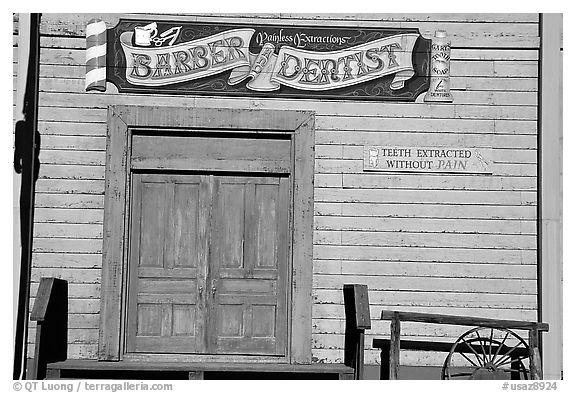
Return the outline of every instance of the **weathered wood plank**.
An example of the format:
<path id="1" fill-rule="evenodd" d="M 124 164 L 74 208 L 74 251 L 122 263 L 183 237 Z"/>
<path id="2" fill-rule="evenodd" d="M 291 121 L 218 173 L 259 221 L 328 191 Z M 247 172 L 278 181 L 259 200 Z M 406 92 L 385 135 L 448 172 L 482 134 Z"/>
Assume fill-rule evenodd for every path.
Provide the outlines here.
<path id="1" fill-rule="evenodd" d="M 384 280 L 378 276 L 362 276 L 348 275 L 344 276 L 336 275 L 318 275 L 314 275 L 314 287 L 319 288 L 332 288 L 341 286 L 345 283 L 360 283 L 365 284 L 374 289 L 399 290 L 407 289 L 414 290 L 457 292 L 502 293 L 530 294 L 535 295 L 537 292 L 536 280 L 484 279 L 478 278 L 469 278 L 465 280 L 458 278 L 449 278 L 429 277 L 424 280 L 419 277 L 399 277 L 389 276 Z M 338 317 L 335 309 L 330 309 L 330 312 L 321 315 L 329 317 Z M 319 316 L 319 305 L 315 306 L 316 316 Z"/>
<path id="2" fill-rule="evenodd" d="M 75 253 L 100 254 L 102 251 L 102 239 L 71 239 L 61 238 L 57 239 L 45 238 L 37 238 L 34 243 L 33 252 Z"/>
<path id="3" fill-rule="evenodd" d="M 101 123 L 106 121 L 107 109 L 95 108 L 73 108 L 51 107 L 48 108 L 44 107 L 39 107 L 38 112 L 38 120 L 50 120 L 74 122 L 81 118 L 83 122 L 92 122 Z"/>
<path id="4" fill-rule="evenodd" d="M 538 78 L 491 77 L 464 77 L 456 76 L 451 78 L 452 93 L 460 92 L 481 91 L 494 92 L 537 92 L 538 88 Z M 39 84 L 39 92 L 56 92 L 83 93 L 85 88 L 84 77 L 79 75 L 75 78 L 53 77 L 64 72 L 50 66 L 46 66 L 46 71 L 42 68 Z M 235 101 L 234 104 L 230 103 L 227 106 L 236 107 L 249 107 L 262 106 L 266 99 L 254 99 L 249 101 Z M 197 97 L 196 101 L 198 105 L 210 107 L 216 105 L 209 102 L 213 101 L 230 100 L 225 98 L 219 98 Z M 111 83 L 107 83 L 107 88 L 109 92 L 114 92 L 115 88 Z M 89 93 L 90 96 L 98 96 L 102 93 Z M 416 103 L 422 103 L 422 96 Z M 163 99 L 168 99 L 166 95 L 162 95 Z"/>
<path id="5" fill-rule="evenodd" d="M 485 264 L 463 263 L 454 262 L 448 263 L 413 262 L 361 261 L 316 260 L 314 264 L 314 274 L 348 274 L 361 276 L 365 275 L 380 276 L 441 277 L 479 278 L 526 279 L 533 280 L 537 278 L 537 265 Z M 374 300 L 371 300 L 372 304 L 380 304 Z"/>
<path id="6" fill-rule="evenodd" d="M 438 375 L 440 375 L 441 368 L 446 356 L 445 353 L 426 352 L 416 351 L 400 351 L 400 364 L 403 366 L 413 366 L 417 367 L 426 366 L 433 366 L 438 368 Z M 313 348 L 313 358 L 318 362 L 331 363 L 335 362 L 340 364 L 343 360 L 343 353 L 342 349 L 336 349 L 332 348 L 328 349 L 320 348 Z M 375 365 L 380 363 L 380 350 L 365 348 L 365 363 Z M 387 333 L 389 336 L 389 331 Z"/>
<path id="7" fill-rule="evenodd" d="M 499 190 L 514 191 L 535 191 L 537 186 L 536 177 L 502 176 L 455 176 L 450 175 L 438 176 L 423 174 L 402 176 L 402 175 L 385 173 L 377 175 L 359 174 L 342 174 L 341 177 L 334 179 L 334 182 L 339 181 L 344 188 L 391 188 L 424 189 L 467 190 L 478 190 L 495 191 Z M 325 176 L 340 176 L 336 174 L 317 174 L 316 177 L 323 176 L 320 181 L 326 181 Z M 316 182 L 317 187 L 327 187 L 320 183 Z"/>
<path id="8" fill-rule="evenodd" d="M 476 318 L 480 325 L 481 319 L 486 319 L 497 320 L 497 316 L 504 310 L 481 308 L 472 309 L 464 307 L 463 308 L 451 307 L 433 307 L 435 315 L 447 315 L 446 321 L 451 321 L 451 316 L 455 320 L 461 317 L 463 325 L 467 325 Z M 315 318 L 338 319 L 343 319 L 344 315 L 344 305 L 319 304 L 315 304 L 314 309 Z M 531 310 L 515 309 L 510 311 L 506 318 L 515 322 L 514 326 L 522 327 L 529 326 L 533 322 L 522 322 L 525 321 L 532 321 L 537 312 L 536 310 Z M 414 307 L 406 307 L 406 311 L 401 311 L 400 314 L 405 314 L 406 317 L 412 313 L 422 313 L 423 317 L 411 319 L 414 322 L 424 322 L 433 323 L 436 319 L 431 315 L 428 317 L 429 308 L 413 306 Z M 386 315 L 386 320 L 389 321 L 392 308 L 388 306 L 371 306 L 371 314 L 380 315 L 383 311 Z M 507 326 L 503 320 L 503 326 Z M 484 323 L 490 324 L 489 320 Z M 436 280 L 434 277 L 429 280 Z M 371 331 L 372 334 L 376 332 Z M 471 323 L 470 325 L 475 326 Z"/>
<path id="9" fill-rule="evenodd" d="M 537 120 L 537 108 L 533 106 L 514 106 L 476 105 L 460 105 L 442 106 L 423 103 L 419 104 L 405 104 L 397 103 L 389 105 L 381 105 L 378 110 L 371 114 L 381 121 L 380 117 L 401 118 L 446 118 L 469 119 L 499 119 L 522 120 Z M 106 118 L 106 108 L 78 108 L 46 107 L 40 106 L 38 115 L 40 120 L 74 121 L 81 118 L 85 122 L 104 122 Z M 324 128 L 321 120 L 317 128 Z"/>
<path id="10" fill-rule="evenodd" d="M 36 184 L 36 192 L 41 193 L 51 193 L 64 194 L 68 193 L 77 194 L 85 194 L 104 195 L 104 180 L 89 180 L 81 179 L 83 180 L 69 179 L 39 179 Z"/>
<path id="11" fill-rule="evenodd" d="M 99 320 L 100 316 L 99 314 L 69 314 L 69 328 L 72 329 L 96 328 L 98 327 Z"/>
<path id="12" fill-rule="evenodd" d="M 105 151 L 106 147 L 106 141 L 105 137 L 93 136 L 86 137 L 84 136 L 62 136 L 46 135 L 41 138 L 42 148 L 46 149 L 63 150 L 82 150 Z"/>
<path id="13" fill-rule="evenodd" d="M 100 269 L 79 269 L 69 268 L 65 269 L 57 268 L 37 268 L 32 273 L 32 279 L 37 282 L 42 277 L 54 277 L 63 279 L 71 283 L 100 283 Z M 99 299 L 89 301 L 99 304 Z M 84 299 L 75 299 L 76 303 Z M 81 313 L 87 311 L 75 311 L 75 313 Z M 84 304 L 83 302 L 78 304 Z M 70 304 L 70 308 L 73 309 Z"/>
<path id="14" fill-rule="evenodd" d="M 539 54 L 537 50 L 515 49 L 510 48 L 500 49 L 469 48 L 453 48 L 451 52 L 451 59 L 466 60 L 505 60 L 516 61 L 518 62 L 528 60 L 539 60 Z"/>
<path id="15" fill-rule="evenodd" d="M 104 166 L 89 166 L 75 165 L 72 167 L 69 165 L 60 165 L 43 163 L 40 167 L 39 174 L 39 179 L 55 179 L 100 180 L 104 180 Z"/>
<path id="16" fill-rule="evenodd" d="M 324 25 L 356 27 L 381 27 L 384 20 L 387 27 L 418 27 L 424 35 L 431 35 L 434 30 L 441 28 L 446 29 L 451 32 L 452 46 L 457 47 L 492 47 L 537 47 L 539 43 L 537 25 L 530 23 L 480 23 L 477 18 L 473 24 L 459 23 L 447 23 L 443 25 L 440 21 L 428 22 L 430 18 L 423 21 L 413 22 L 404 18 L 398 21 L 384 15 L 380 18 L 374 19 L 373 14 L 366 20 L 362 14 L 343 20 L 330 13 L 320 18 L 315 15 L 283 17 L 281 24 L 286 25 Z M 89 19 L 96 16 L 106 21 L 109 27 L 115 25 L 119 17 L 126 17 L 131 15 L 81 14 L 44 14 L 41 23 L 41 34 L 46 35 L 67 35 L 77 37 L 85 35 L 85 27 Z M 226 16 L 189 15 L 183 16 L 160 16 L 161 19 L 229 23 L 243 22 L 248 23 L 278 24 L 277 16 L 264 18 L 251 14 L 245 16 L 250 19 L 238 19 L 240 15 Z M 147 18 L 158 20 L 151 15 Z M 142 14 L 137 18 L 144 18 Z M 458 18 L 454 14 L 451 18 Z M 417 19 L 427 18 L 422 16 Z"/>
<path id="17" fill-rule="evenodd" d="M 79 195 L 69 194 L 37 194 L 35 201 L 35 207 L 56 208 L 85 209 L 103 209 L 104 205 L 104 199 L 103 195 L 89 195 L 83 194 Z"/>
<path id="18" fill-rule="evenodd" d="M 315 194 L 315 200 L 325 202 L 380 202 L 385 201 L 389 203 L 417 203 L 448 204 L 470 204 L 475 205 L 479 204 L 500 205 L 536 205 L 536 194 L 533 192 L 518 192 L 513 194 L 502 191 L 447 191 L 430 190 L 425 193 L 417 191 L 411 190 L 353 189 L 329 189 L 317 188 Z"/>
<path id="19" fill-rule="evenodd" d="M 96 344 L 69 344 L 67 348 L 67 355 L 69 359 L 97 359 L 98 345 Z"/>
<path id="20" fill-rule="evenodd" d="M 352 242 L 357 241 L 368 241 L 372 238 L 382 238 L 388 235 L 361 231 L 367 231 L 418 232 L 465 233 L 478 233 L 527 234 L 536 235 L 536 223 L 532 221 L 510 220 L 477 220 L 471 219 L 465 220 L 444 218 L 440 219 L 430 218 L 400 218 L 358 217 L 354 218 L 326 216 L 328 217 L 317 217 L 315 222 L 316 226 L 326 230 L 342 230 L 342 240 L 347 239 Z M 316 235 L 320 236 L 319 231 Z"/>
<path id="21" fill-rule="evenodd" d="M 536 249 L 537 242 L 535 235 L 504 235 L 496 233 L 484 233 L 481 237 L 477 234 L 461 233 L 462 229 L 454 228 L 454 233 L 436 232 L 431 233 L 425 232 L 407 233 L 403 230 L 397 233 L 386 232 L 377 237 L 379 242 L 375 245 L 394 247 L 408 246 L 417 247 L 438 247 L 504 249 L 527 250 Z M 375 219 L 369 219 L 365 226 L 372 228 L 362 229 L 365 217 L 349 217 L 343 218 L 344 224 L 332 219 L 337 217 L 326 216 L 315 218 L 315 229 L 320 230 L 340 231 L 345 230 L 366 230 L 381 229 L 380 225 L 370 225 Z M 325 234 L 317 232 L 317 244 L 329 244 L 324 238 Z M 341 236 L 341 244 L 355 244 L 360 240 L 350 243 L 345 243 L 347 236 Z"/>
<path id="22" fill-rule="evenodd" d="M 86 41 L 85 37 L 53 36 L 40 36 L 40 47 L 42 48 L 81 49 L 86 49 Z"/>
<path id="23" fill-rule="evenodd" d="M 37 223 L 34 227 L 34 234 L 35 238 L 64 238 L 87 239 L 102 239 L 102 224 L 65 224 L 43 223 Z"/>
<path id="24" fill-rule="evenodd" d="M 491 205 L 487 206 L 477 205 L 451 205 L 431 204 L 423 205 L 384 203 L 351 203 L 325 202 L 315 201 L 315 214 L 318 216 L 349 216 L 353 217 L 357 216 L 361 217 L 365 216 L 376 217 L 402 217 L 459 218 L 466 219 L 471 218 L 494 219 L 511 219 L 536 220 L 536 207 L 532 206 L 501 206 Z"/>
<path id="25" fill-rule="evenodd" d="M 101 257 L 99 254 L 61 253 L 49 253 L 35 252 L 32 258 L 34 268 L 35 267 L 42 268 L 46 267 L 63 268 L 101 268 Z"/>
<path id="26" fill-rule="evenodd" d="M 67 209 L 63 208 L 41 207 L 36 206 L 34 218 L 35 223 L 67 223 L 90 224 L 102 224 L 103 220 L 103 211 L 100 209 Z"/>
<path id="27" fill-rule="evenodd" d="M 40 162 L 48 164 L 71 165 L 70 171 L 73 171 L 75 165 L 85 165 L 89 166 L 94 165 L 102 166 L 105 165 L 105 151 L 91 151 L 69 150 L 41 150 L 39 156 Z"/>
<path id="28" fill-rule="evenodd" d="M 109 28 L 118 22 L 118 18 L 141 18 L 173 20 L 198 21 L 221 21 L 231 19 L 238 22 L 263 23 L 277 23 L 280 19 L 282 24 L 290 21 L 304 23 L 316 20 L 342 21 L 346 23 L 357 21 L 367 22 L 371 21 L 377 22 L 380 27 L 382 22 L 425 22 L 435 24 L 441 22 L 455 22 L 459 24 L 469 23 L 476 24 L 480 23 L 493 24 L 503 23 L 507 25 L 522 24 L 538 24 L 538 14 L 534 13 L 436 13 L 431 14 L 417 13 L 356 13 L 352 14 L 338 13 L 322 13 L 318 14 L 304 13 L 250 13 L 246 14 L 238 13 L 169 14 L 150 15 L 138 14 L 62 14 L 50 13 L 43 15 L 42 33 L 54 33 L 58 32 L 64 35 L 84 34 L 83 31 L 75 32 L 73 28 L 83 29 L 88 21 L 93 18 L 99 18 L 105 21 Z"/>
<path id="29" fill-rule="evenodd" d="M 407 247 L 392 247 L 333 245 L 316 245 L 314 248 L 314 259 L 356 260 L 417 261 L 440 262 L 449 262 L 454 261 L 480 263 L 488 263 L 535 264 L 537 255 L 534 250 L 505 250 L 461 248 Z"/>
<path id="30" fill-rule="evenodd" d="M 76 91 L 74 94 L 58 92 L 41 92 L 39 96 L 40 105 L 48 107 L 57 106 L 74 107 L 87 107 L 104 108 L 108 105 L 125 103 L 129 102 L 134 104 L 139 103 L 144 104 L 152 97 L 148 96 L 124 95 L 120 96 L 101 94 L 84 94 Z M 454 100 L 459 104 L 466 105 L 525 106 L 533 106 L 537 105 L 537 96 L 536 92 L 493 91 L 453 91 Z M 191 106 L 191 102 L 189 98 L 185 97 L 177 97 L 162 95 L 155 95 L 154 97 L 160 103 L 164 103 L 168 106 L 180 105 L 185 106 Z M 319 109 L 323 110 L 325 105 L 318 105 Z M 343 114 L 348 112 L 345 108 Z M 325 107 L 326 110 L 330 110 L 329 107 Z M 422 103 L 416 103 L 418 106 Z M 342 106 L 346 108 L 347 104 Z"/>
<path id="31" fill-rule="evenodd" d="M 519 13 L 507 14 L 502 13 L 496 14 L 492 13 L 434 13 L 430 14 L 414 13 L 401 13 L 397 14 L 391 13 L 360 13 L 356 14 L 334 13 L 321 13 L 317 14 L 303 13 L 272 13 L 268 14 L 257 14 L 262 18 L 277 18 L 324 19 L 326 18 L 347 20 L 361 18 L 364 20 L 389 21 L 400 21 L 413 22 L 417 21 L 430 22 L 470 22 L 472 23 L 485 22 L 493 23 L 498 22 L 521 23 L 537 23 L 538 19 L 537 14 L 523 14 Z M 224 16 L 235 16 L 243 18 L 254 18 L 254 14 L 241 15 L 228 13 L 207 13 L 198 15 L 221 17 Z"/>
<path id="32" fill-rule="evenodd" d="M 90 344 L 97 343 L 97 339 L 98 329 L 68 329 L 68 344 L 83 344 L 87 343 Z M 29 344 L 34 345 L 35 343 L 35 333 L 31 338 L 29 335 Z"/>
<path id="33" fill-rule="evenodd" d="M 346 128 L 343 124 L 341 130 L 337 131 L 326 131 L 320 128 L 316 130 L 316 143 L 321 144 L 376 145 L 385 145 L 394 144 L 399 145 L 426 144 L 430 137 L 429 133 L 378 131 L 361 131 L 353 127 Z M 443 133 L 440 131 L 434 135 L 434 146 L 440 146 L 492 147 L 496 146 L 500 148 L 527 149 L 536 149 L 537 145 L 537 140 L 536 135 L 505 135 L 488 133 L 484 134 L 452 133 Z M 371 119 L 365 119 L 364 122 L 368 127 Z"/>
<path id="34" fill-rule="evenodd" d="M 38 131 L 43 135 L 65 135 L 88 136 L 106 136 L 106 123 L 89 123 L 81 122 L 80 118 L 78 121 L 73 123 L 53 122 L 47 121 L 49 122 L 41 121 L 38 125 Z"/>
<path id="35" fill-rule="evenodd" d="M 537 310 L 537 299 L 534 295 L 516 294 L 482 293 L 431 292 L 409 291 L 381 291 L 371 290 L 368 296 L 372 305 L 405 306 L 436 307 L 449 307 L 454 306 L 464 308 L 515 308 L 531 310 Z M 342 294 L 340 289 L 318 289 L 314 288 L 313 293 L 315 304 L 343 304 Z M 344 325 L 329 323 L 324 324 L 325 320 L 314 320 L 316 332 L 326 331 L 327 332 L 344 333 Z M 436 326 L 435 330 L 427 331 L 428 326 L 424 327 L 418 324 L 408 324 L 407 327 L 416 327 L 421 330 L 413 331 L 407 331 L 408 335 L 417 333 L 433 336 L 442 331 L 442 327 Z M 371 329 L 376 330 L 382 327 L 376 323 Z"/>

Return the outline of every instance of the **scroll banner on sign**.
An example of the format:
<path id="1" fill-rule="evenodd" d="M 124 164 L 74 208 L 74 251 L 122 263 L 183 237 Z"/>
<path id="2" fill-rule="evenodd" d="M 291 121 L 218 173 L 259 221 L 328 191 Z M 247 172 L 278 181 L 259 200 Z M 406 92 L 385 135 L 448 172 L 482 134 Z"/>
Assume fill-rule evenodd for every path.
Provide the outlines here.
<path id="1" fill-rule="evenodd" d="M 282 85 L 304 91 L 322 91 L 341 88 L 359 84 L 389 75 L 395 75 L 389 86 L 390 90 L 399 90 L 405 87 L 405 82 L 414 76 L 412 52 L 419 35 L 415 33 L 398 34 L 336 51 L 320 52 L 304 50 L 285 45 L 278 48 L 273 43 L 265 43 L 258 54 L 250 52 L 248 45 L 256 30 L 247 28 L 230 30 L 199 39 L 167 47 L 145 47 L 133 45 L 134 32 L 123 32 L 120 37 L 121 46 L 126 60 L 126 80 L 133 85 L 150 87 L 167 85 L 200 79 L 231 70 L 227 84 L 234 86 L 247 79 L 246 87 L 252 91 L 266 92 L 279 90 Z"/>

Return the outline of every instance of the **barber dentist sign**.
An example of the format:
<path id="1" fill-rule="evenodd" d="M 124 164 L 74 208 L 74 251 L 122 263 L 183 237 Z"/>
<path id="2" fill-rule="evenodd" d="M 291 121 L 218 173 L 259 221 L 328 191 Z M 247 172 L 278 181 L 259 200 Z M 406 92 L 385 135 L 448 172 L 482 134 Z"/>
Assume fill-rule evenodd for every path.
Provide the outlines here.
<path id="1" fill-rule="evenodd" d="M 92 65 L 87 74 L 87 90 L 104 90 L 106 80 L 115 84 L 120 92 L 135 92 L 239 96 L 413 101 L 430 87 L 430 61 L 432 42 L 422 37 L 417 29 L 367 28 L 328 28 L 296 26 L 252 25 L 123 20 L 104 34 L 102 28 L 103 22 L 93 21 L 87 28 L 87 54 L 91 46 L 106 47 L 105 62 L 100 58 L 100 68 L 106 68 L 105 79 L 102 71 L 91 73 L 97 78 L 89 78 L 89 72 L 94 70 L 95 59 L 87 59 L 87 66 Z M 95 30 L 93 26 L 99 26 L 100 42 L 88 33 Z"/>

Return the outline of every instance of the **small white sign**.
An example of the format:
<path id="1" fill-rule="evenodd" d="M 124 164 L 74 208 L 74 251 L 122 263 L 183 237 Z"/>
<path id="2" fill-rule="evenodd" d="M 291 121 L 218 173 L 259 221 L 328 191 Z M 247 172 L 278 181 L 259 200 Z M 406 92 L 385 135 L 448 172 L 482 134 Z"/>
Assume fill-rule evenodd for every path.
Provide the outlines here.
<path id="1" fill-rule="evenodd" d="M 364 171 L 409 172 L 450 173 L 492 173 L 491 148 L 446 147 L 417 147 L 395 146 L 382 146 L 364 145 Z"/>

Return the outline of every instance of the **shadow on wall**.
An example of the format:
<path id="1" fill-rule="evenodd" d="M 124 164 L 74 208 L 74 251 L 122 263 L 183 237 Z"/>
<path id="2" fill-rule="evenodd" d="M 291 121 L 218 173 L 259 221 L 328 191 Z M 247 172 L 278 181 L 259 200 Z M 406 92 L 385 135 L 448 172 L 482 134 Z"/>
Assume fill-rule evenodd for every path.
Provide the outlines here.
<path id="1" fill-rule="evenodd" d="M 22 364 L 20 360 L 25 355 L 26 347 L 25 340 L 27 305 L 29 290 L 29 274 L 31 266 L 31 238 L 33 224 L 34 191 L 40 168 L 39 154 L 41 143 L 40 133 L 36 131 L 34 136 L 34 126 L 31 121 L 21 120 L 16 123 L 15 132 L 14 160 L 13 165 L 15 172 L 21 175 L 21 184 L 19 200 L 20 216 L 20 235 L 21 253 L 19 278 L 18 289 L 18 310 L 15 335 L 14 370 L 14 379 L 20 378 L 22 371 Z"/>

